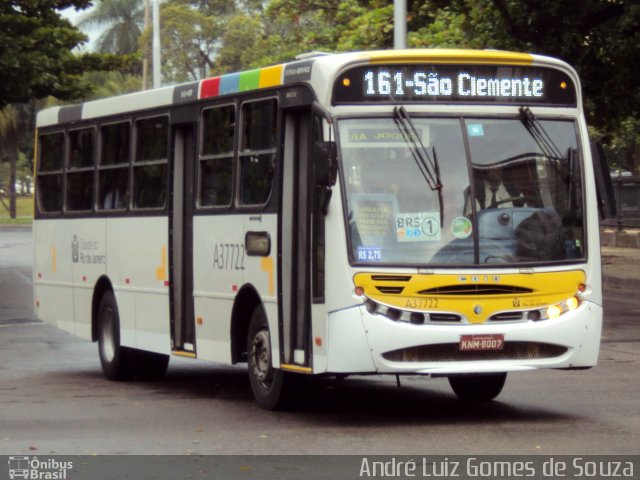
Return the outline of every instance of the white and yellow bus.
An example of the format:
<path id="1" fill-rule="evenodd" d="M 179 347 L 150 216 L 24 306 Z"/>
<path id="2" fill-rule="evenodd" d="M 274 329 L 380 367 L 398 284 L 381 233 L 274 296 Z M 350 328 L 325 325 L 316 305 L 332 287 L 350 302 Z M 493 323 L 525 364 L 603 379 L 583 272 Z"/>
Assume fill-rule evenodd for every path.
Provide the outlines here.
<path id="1" fill-rule="evenodd" d="M 589 146 L 578 77 L 573 69 L 557 59 L 521 53 L 432 49 L 307 55 L 293 62 L 150 91 L 44 110 L 37 115 L 37 188 L 34 233 L 35 255 L 34 276 L 36 317 L 97 344 L 105 377 L 114 380 L 162 377 L 171 354 L 233 364 L 247 362 L 252 392 L 261 407 L 279 408 L 299 375 L 404 374 L 447 377 L 456 395 L 467 400 L 491 400 L 501 392 L 507 373 L 541 369 L 584 369 L 597 363 L 603 317 L 597 183 L 603 173 Z"/>

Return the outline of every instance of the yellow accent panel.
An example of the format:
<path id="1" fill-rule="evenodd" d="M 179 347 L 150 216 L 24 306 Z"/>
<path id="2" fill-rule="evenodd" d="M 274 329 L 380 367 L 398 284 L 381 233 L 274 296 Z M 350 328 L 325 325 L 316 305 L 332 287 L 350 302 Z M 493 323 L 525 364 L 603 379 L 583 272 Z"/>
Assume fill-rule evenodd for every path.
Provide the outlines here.
<path id="1" fill-rule="evenodd" d="M 53 273 L 55 273 L 57 269 L 57 250 L 55 245 L 51 245 L 51 269 Z"/>
<path id="2" fill-rule="evenodd" d="M 418 49 L 414 50 L 393 50 L 377 52 L 372 52 L 369 57 L 370 63 L 401 63 L 428 62 L 442 64 L 482 64 L 515 65 L 530 66 L 533 62 L 533 56 L 529 54 L 503 51 L 485 50 L 445 49 Z"/>
<path id="3" fill-rule="evenodd" d="M 172 354 L 176 356 L 184 357 L 189 358 L 197 358 L 195 353 L 182 351 L 172 351 Z"/>
<path id="4" fill-rule="evenodd" d="M 167 279 L 167 247 L 162 245 L 161 254 L 161 265 L 156 268 L 155 275 L 158 280 L 163 281 Z"/>
<path id="5" fill-rule="evenodd" d="M 282 81 L 282 77 L 283 65 L 277 65 L 275 66 L 267 67 L 260 70 L 259 83 L 259 88 L 264 88 L 281 85 Z"/>
<path id="6" fill-rule="evenodd" d="M 287 364 L 281 364 L 280 368 L 283 370 L 291 371 L 299 373 L 311 373 L 313 372 L 312 368 L 295 365 Z"/>
<path id="7" fill-rule="evenodd" d="M 504 274 L 493 272 L 484 272 L 468 274 L 436 274 L 432 275 L 412 274 L 360 273 L 354 276 L 354 286 L 363 288 L 367 297 L 381 304 L 409 311 L 456 313 L 463 315 L 472 323 L 483 323 L 492 315 L 499 312 L 528 310 L 541 308 L 561 302 L 575 295 L 579 284 L 585 282 L 585 274 L 581 269 L 572 271 L 550 272 L 527 274 Z M 455 293 L 419 293 L 423 291 L 446 287 L 455 289 Z M 509 287 L 532 290 L 529 292 L 517 293 L 509 292 Z M 482 311 L 478 314 L 473 311 L 479 306 Z M 484 288 L 488 293 L 481 293 Z M 500 289 L 506 292 L 501 294 Z"/>
<path id="8" fill-rule="evenodd" d="M 274 264 L 273 257 L 269 256 L 270 257 L 263 257 L 261 260 L 261 269 L 268 273 L 268 281 L 269 295 L 272 296 L 275 294 L 275 287 L 274 268 Z"/>

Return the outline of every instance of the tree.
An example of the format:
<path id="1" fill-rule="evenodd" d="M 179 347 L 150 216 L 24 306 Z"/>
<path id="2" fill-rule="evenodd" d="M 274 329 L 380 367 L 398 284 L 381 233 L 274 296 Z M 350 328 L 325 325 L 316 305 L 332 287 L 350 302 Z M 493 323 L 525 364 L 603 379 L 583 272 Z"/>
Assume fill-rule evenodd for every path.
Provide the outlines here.
<path id="1" fill-rule="evenodd" d="M 96 50 L 103 53 L 130 54 L 138 51 L 139 40 L 144 24 L 144 5 L 143 0 L 98 0 L 96 7 L 84 15 L 77 24 L 78 28 L 95 27 L 106 27 L 96 42 Z"/>
<path id="2" fill-rule="evenodd" d="M 9 163 L 9 178 L 5 187 L 9 191 L 11 217 L 15 217 L 15 188 L 20 152 L 29 152 L 31 148 L 25 145 L 33 144 L 34 100 L 54 96 L 61 100 L 75 100 L 88 94 L 93 86 L 82 75 L 87 70 L 117 70 L 129 68 L 132 59 L 112 55 L 94 54 L 76 54 L 73 50 L 86 41 L 86 36 L 61 17 L 58 10 L 74 7 L 80 11 L 90 5 L 90 0 L 6 0 L 0 3 L 0 142 L 1 148 L 0 159 Z"/>
<path id="3" fill-rule="evenodd" d="M 171 82 L 184 82 L 200 79 L 205 77 L 214 63 L 214 58 L 223 28 L 223 16 L 210 14 L 209 9 L 198 9 L 187 2 L 181 1 L 170 1 L 161 6 L 162 69 L 164 80 Z M 147 42 L 151 35 L 150 31 L 145 33 L 140 42 Z"/>
<path id="4" fill-rule="evenodd" d="M 85 42 L 87 37 L 70 24 L 68 20 L 62 18 L 57 10 L 73 7 L 81 10 L 89 5 L 89 0 L 9 0 L 0 2 L 0 110 L 10 103 L 23 103 L 52 95 L 62 100 L 71 100 L 79 98 L 91 91 L 91 85 L 82 80 L 82 72 L 89 70 L 117 70 L 130 68 L 132 59 L 115 56 L 90 53 L 80 55 L 73 52 L 75 48 Z"/>
<path id="5" fill-rule="evenodd" d="M 6 189 L 9 197 L 9 204 L 8 208 L 10 218 L 16 218 L 16 190 L 18 163 L 20 156 L 21 141 L 25 138 L 21 133 L 33 122 L 32 117 L 33 111 L 26 105 L 9 105 L 0 111 L 0 145 L 2 145 L 2 153 L 6 158 L 9 168 L 8 174 L 4 188 Z"/>
<path id="6" fill-rule="evenodd" d="M 71 50 L 86 40 L 85 36 L 78 31 L 66 20 L 61 18 L 54 8 L 74 7 L 83 8 L 89 4 L 89 0 L 48 1 L 13 0 L 0 3 L 0 109 L 10 103 L 26 102 L 33 97 L 43 97 L 52 94 L 65 98 L 73 97 L 84 91 L 74 74 L 78 72 L 79 62 Z"/>

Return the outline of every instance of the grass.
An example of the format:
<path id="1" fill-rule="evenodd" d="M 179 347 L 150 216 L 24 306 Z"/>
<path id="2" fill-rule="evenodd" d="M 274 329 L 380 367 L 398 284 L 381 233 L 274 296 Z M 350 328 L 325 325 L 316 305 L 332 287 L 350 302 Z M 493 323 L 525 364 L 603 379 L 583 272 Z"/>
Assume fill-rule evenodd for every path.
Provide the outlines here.
<path id="1" fill-rule="evenodd" d="M 29 225 L 32 223 L 33 215 L 33 196 L 17 196 L 17 218 L 13 219 L 9 218 L 9 211 L 0 203 L 0 225 Z M 5 197 L 5 201 L 8 205 L 8 198 Z"/>

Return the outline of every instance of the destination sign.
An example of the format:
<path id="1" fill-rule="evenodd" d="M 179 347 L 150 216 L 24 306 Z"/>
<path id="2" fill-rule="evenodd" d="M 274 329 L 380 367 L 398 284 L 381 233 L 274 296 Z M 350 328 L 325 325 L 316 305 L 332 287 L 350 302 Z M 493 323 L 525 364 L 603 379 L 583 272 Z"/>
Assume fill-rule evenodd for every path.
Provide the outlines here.
<path id="1" fill-rule="evenodd" d="M 464 102 L 500 104 L 547 104 L 553 106 L 576 106 L 576 89 L 570 77 L 560 70 L 536 67 L 497 66 L 483 65 L 399 65 L 379 66 L 375 65 L 355 68 L 341 75 L 334 87 L 334 104 L 346 104 L 376 102 L 398 103 L 403 102 L 434 102 L 441 103 Z"/>

